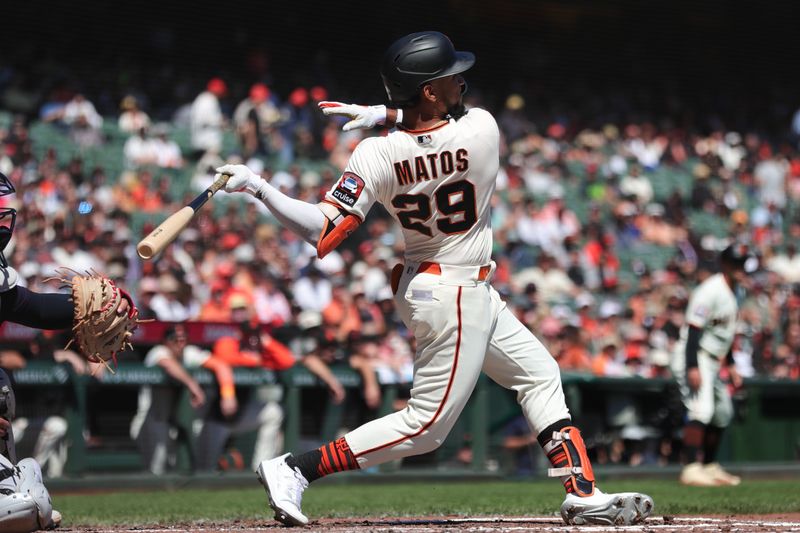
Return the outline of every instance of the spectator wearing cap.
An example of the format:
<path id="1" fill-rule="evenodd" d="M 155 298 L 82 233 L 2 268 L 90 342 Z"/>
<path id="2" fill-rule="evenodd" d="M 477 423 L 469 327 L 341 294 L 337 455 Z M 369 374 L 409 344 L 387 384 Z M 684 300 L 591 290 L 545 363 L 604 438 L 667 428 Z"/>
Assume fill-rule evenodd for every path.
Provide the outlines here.
<path id="1" fill-rule="evenodd" d="M 312 264 L 306 269 L 306 273 L 297 279 L 293 286 L 293 293 L 297 304 L 304 310 L 311 310 L 321 312 L 330 304 L 332 297 L 332 286 L 330 281 Z"/>
<path id="2" fill-rule="evenodd" d="M 151 302 L 151 306 L 158 320 L 169 322 L 182 322 L 190 319 L 190 309 L 181 301 L 179 295 L 180 283 L 172 274 L 162 274 L 158 280 L 159 288 L 158 293 L 154 295 Z"/>
<path id="3" fill-rule="evenodd" d="M 263 83 L 256 83 L 251 86 L 247 97 L 238 104 L 234 112 L 233 119 L 240 145 L 242 157 L 246 160 L 253 157 L 270 155 L 271 151 L 272 136 L 276 127 L 282 120 L 280 111 L 272 101 L 271 92 L 267 85 Z"/>
<path id="4" fill-rule="evenodd" d="M 594 297 L 589 292 L 582 292 L 576 297 L 575 302 L 578 318 L 580 328 L 584 335 L 589 339 L 595 339 L 599 328 L 597 319 L 594 317 L 593 308 L 595 301 Z"/>
<path id="5" fill-rule="evenodd" d="M 336 278 L 332 284 L 331 295 L 331 299 L 328 305 L 322 310 L 321 315 L 323 322 L 336 330 L 335 338 L 340 342 L 345 342 L 353 332 L 359 331 L 361 322 L 357 311 L 353 302 L 354 297 L 348 289 L 345 278 Z"/>
<path id="6" fill-rule="evenodd" d="M 170 128 L 169 124 L 161 122 L 154 125 L 151 129 L 151 137 L 150 141 L 154 158 L 155 165 L 160 168 L 178 169 L 183 167 L 184 163 L 182 153 L 179 145 L 173 140 L 169 138 Z"/>
<path id="7" fill-rule="evenodd" d="M 301 311 L 296 318 L 296 324 L 301 333 L 294 340 L 295 352 L 301 355 L 302 364 L 320 380 L 327 388 L 334 404 L 341 404 L 346 396 L 345 389 L 330 369 L 331 360 L 326 353 L 330 345 L 336 342 L 332 337 L 328 338 L 323 327 L 322 315 L 315 311 Z"/>
<path id="8" fill-rule="evenodd" d="M 47 120 L 54 120 L 59 121 L 68 127 L 71 140 L 83 148 L 100 145 L 103 141 L 100 131 L 103 124 L 103 118 L 97 111 L 92 102 L 87 99 L 83 93 L 77 92 L 63 107 L 47 115 Z"/>
<path id="9" fill-rule="evenodd" d="M 617 302 L 613 300 L 604 300 L 600 305 L 597 312 L 598 322 L 597 334 L 599 338 L 611 339 L 612 338 L 621 341 L 620 334 L 620 327 L 622 310 L 622 306 Z"/>
<path id="10" fill-rule="evenodd" d="M 554 258 L 548 254 L 542 253 L 539 257 L 536 266 L 527 268 L 512 276 L 512 281 L 519 291 L 530 283 L 534 283 L 538 290 L 540 300 L 546 303 L 570 299 L 576 292 L 577 288 L 565 271 L 559 268 Z"/>
<path id="11" fill-rule="evenodd" d="M 225 123 L 225 118 L 222 112 L 220 101 L 227 93 L 227 84 L 220 78 L 213 78 L 206 84 L 206 89 L 197 96 L 191 106 L 190 116 L 191 146 L 194 151 L 193 155 L 194 159 L 198 159 L 208 152 L 220 154 L 222 146 L 222 134 Z"/>
<path id="12" fill-rule="evenodd" d="M 216 280 L 211 284 L 210 291 L 210 297 L 202 306 L 200 313 L 196 319 L 206 322 L 231 322 L 231 312 L 226 297 L 227 284 L 222 280 Z"/>
<path id="13" fill-rule="evenodd" d="M 654 203 L 645 206 L 644 215 L 638 218 L 638 224 L 642 237 L 643 241 L 652 243 L 662 246 L 674 246 L 681 241 L 686 240 L 687 234 L 686 229 L 670 224 L 665 217 L 665 209 L 663 205 Z"/>
<path id="14" fill-rule="evenodd" d="M 256 441 L 252 465 L 254 469 L 261 461 L 277 456 L 281 449 L 280 429 L 284 414 L 279 402 L 281 394 L 280 386 L 236 387 L 233 379 L 232 368 L 237 366 L 266 368 L 277 371 L 287 370 L 295 364 L 296 358 L 289 348 L 275 339 L 259 326 L 249 305 L 242 297 L 231 298 L 231 320 L 239 324 L 239 330 L 235 336 L 225 336 L 216 340 L 208 363 L 218 369 L 219 393 L 218 401 L 214 401 L 204 419 L 203 426 L 198 436 L 197 468 L 206 471 L 215 469 L 231 436 L 257 431 Z"/>
<path id="15" fill-rule="evenodd" d="M 142 167 L 156 165 L 156 158 L 155 147 L 150 137 L 149 132 L 147 127 L 142 127 L 131 135 L 125 142 L 123 149 L 125 164 L 126 169 L 136 170 Z"/>
<path id="16" fill-rule="evenodd" d="M 121 132 L 129 135 L 137 132 L 150 126 L 150 118 L 147 113 L 140 109 L 138 101 L 136 97 L 132 95 L 126 95 L 122 100 L 120 104 L 121 113 L 118 122 L 118 127 Z"/>
<path id="17" fill-rule="evenodd" d="M 544 252 L 556 258 L 559 265 L 567 265 L 567 253 L 564 246 L 564 242 L 569 239 L 573 239 L 579 236 L 581 231 L 581 225 L 580 221 L 574 212 L 564 204 L 564 192 L 560 186 L 555 186 L 550 189 L 547 202 L 543 205 L 536 218 L 539 228 L 538 232 L 540 245 Z"/>
<path id="18" fill-rule="evenodd" d="M 592 367 L 590 355 L 581 337 L 580 330 L 575 326 L 570 324 L 561 331 L 563 342 L 561 349 L 556 356 L 556 360 L 562 370 L 582 373 L 591 372 Z"/>
<path id="19" fill-rule="evenodd" d="M 602 340 L 598 343 L 601 347 L 599 351 L 592 357 L 592 373 L 598 376 L 622 376 L 626 374 L 624 365 L 620 363 L 619 345 L 615 338 L 611 337 Z"/>
<path id="20" fill-rule="evenodd" d="M 291 306 L 287 297 L 279 288 L 274 277 L 259 270 L 256 270 L 255 285 L 253 289 L 253 304 L 256 315 L 261 323 L 272 325 L 274 327 L 278 327 L 287 323 L 291 318 Z"/>
<path id="21" fill-rule="evenodd" d="M 157 475 L 163 474 L 170 463 L 174 463 L 174 438 L 170 436 L 172 428 L 177 428 L 176 417 L 179 406 L 179 391 L 171 384 L 163 386 L 142 386 L 139 393 L 137 412 L 132 420 L 130 430 L 131 438 L 137 442 L 148 470 Z M 189 374 L 184 366 L 184 362 L 189 366 L 197 366 L 209 356 L 197 347 L 189 345 L 185 327 L 179 323 L 170 327 L 165 331 L 163 343 L 155 346 L 145 356 L 144 365 L 150 367 L 159 367 L 172 379 L 181 384 L 189 391 L 191 407 L 198 408 L 204 404 L 206 399 L 205 394 L 194 378 Z"/>
<path id="22" fill-rule="evenodd" d="M 137 307 L 139 311 L 139 318 L 144 319 L 155 319 L 158 317 L 152 307 L 152 300 L 159 290 L 159 283 L 157 279 L 153 277 L 144 277 L 140 281 L 136 299 Z"/>
<path id="23" fill-rule="evenodd" d="M 646 341 L 638 337 L 634 337 L 627 340 L 626 344 L 624 348 L 626 373 L 628 376 L 643 377 L 650 377 L 651 370 L 646 358 L 647 354 L 647 346 Z"/>
<path id="24" fill-rule="evenodd" d="M 377 372 L 378 368 L 381 364 L 379 357 L 381 336 L 377 334 L 365 333 L 356 330 L 350 334 L 347 342 L 349 357 L 349 365 L 361 375 L 363 400 L 369 410 L 376 410 L 380 405 L 382 395 Z"/>
<path id="25" fill-rule="evenodd" d="M 581 260 L 584 267 L 585 280 L 587 288 L 595 290 L 597 289 L 608 292 L 616 290 L 618 283 L 618 274 L 620 267 L 620 262 L 613 249 L 613 237 L 610 233 L 606 233 L 600 228 L 593 225 L 586 225 L 586 242 L 583 248 Z"/>
<path id="26" fill-rule="evenodd" d="M 619 189 L 622 196 L 632 198 L 640 207 L 650 203 L 654 195 L 652 184 L 647 176 L 642 174 L 641 168 L 638 164 L 634 164 L 629 167 L 629 173 L 621 179 L 619 183 Z"/>

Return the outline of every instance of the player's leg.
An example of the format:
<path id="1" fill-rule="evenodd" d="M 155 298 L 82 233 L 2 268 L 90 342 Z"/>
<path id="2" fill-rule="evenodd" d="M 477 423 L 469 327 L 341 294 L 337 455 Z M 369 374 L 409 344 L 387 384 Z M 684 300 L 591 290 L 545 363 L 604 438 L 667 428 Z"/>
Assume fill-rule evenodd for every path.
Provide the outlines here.
<path id="1" fill-rule="evenodd" d="M 681 483 L 694 486 L 715 486 L 719 484 L 706 470 L 701 459 L 708 425 L 714 415 L 714 383 L 717 379 L 719 364 L 716 360 L 701 350 L 698 354 L 698 366 L 701 376 L 700 388 L 694 391 L 689 388 L 685 375 L 685 368 L 681 357 L 677 357 L 673 365 L 673 371 L 679 386 L 683 402 L 686 409 L 686 423 L 683 428 L 681 457 L 684 464 L 680 477 Z"/>
<path id="2" fill-rule="evenodd" d="M 59 513 L 53 510 L 49 494 L 43 483 L 40 467 L 33 458 L 22 459 L 14 468 L 5 457 L 0 457 L 0 477 L 10 476 L 0 483 L 0 514 L 5 516 L 0 517 L 0 531 L 15 531 L 26 532 L 47 529 L 57 526 L 61 518 Z M 15 486 L 12 490 L 9 486 L 9 482 Z"/>
<path id="3" fill-rule="evenodd" d="M 276 457 L 282 448 L 281 426 L 283 419 L 283 410 L 276 400 L 263 400 L 258 396 L 260 391 L 253 391 L 253 395 L 241 414 L 233 429 L 233 434 L 238 434 L 257 431 L 252 463 L 253 470 L 257 469 L 261 462 Z"/>
<path id="4" fill-rule="evenodd" d="M 150 472 L 156 475 L 161 475 L 165 472 L 168 457 L 169 427 L 168 421 L 155 414 L 152 405 L 137 435 L 136 440 L 145 465 Z"/>
<path id="5" fill-rule="evenodd" d="M 733 416 L 733 404 L 726 385 L 717 375 L 714 385 L 714 414 L 706 429 L 703 444 L 703 462 L 706 473 L 719 484 L 736 486 L 741 483 L 741 478 L 725 471 L 717 461 L 717 455 L 724 430 L 729 426 Z"/>
<path id="6" fill-rule="evenodd" d="M 68 428 L 66 420 L 62 417 L 58 416 L 49 416 L 44 421 L 41 432 L 39 433 L 34 450 L 33 457 L 40 465 L 46 468 L 49 477 L 57 477 L 61 475 L 65 461 L 65 451 L 64 438 Z"/>
<path id="7" fill-rule="evenodd" d="M 220 457 L 224 451 L 226 444 L 232 433 L 232 423 L 219 419 L 212 415 L 204 422 L 197 438 L 196 461 L 196 468 L 200 471 L 211 471 L 216 469 Z"/>
<path id="8" fill-rule="evenodd" d="M 495 292 L 493 296 L 493 305 L 498 317 L 490 342 L 483 370 L 499 384 L 517 392 L 517 398 L 529 424 L 551 463 L 550 475 L 561 478 L 567 492 L 567 497 L 561 509 L 563 519 L 572 524 L 594 523 L 623 525 L 641 522 L 649 515 L 653 507 L 652 498 L 639 493 L 605 494 L 595 487 L 595 479 L 585 446 L 579 430 L 572 424 L 563 393 L 558 366 L 549 352 L 533 334 L 508 310 Z"/>
<path id="9" fill-rule="evenodd" d="M 39 529 L 38 514 L 36 504 L 31 496 L 17 491 L 17 484 L 19 480 L 19 473 L 6 456 L 0 455 L 0 531 L 15 533 L 27 533 Z"/>
<path id="10" fill-rule="evenodd" d="M 258 475 L 267 490 L 277 518 L 286 524 L 302 525 L 308 522 L 300 510 L 301 495 L 308 483 L 331 473 L 379 464 L 408 456 L 429 452 L 441 445 L 463 409 L 479 376 L 492 324 L 487 319 L 490 300 L 488 284 L 472 282 L 471 286 L 450 285 L 431 275 L 417 275 L 408 283 L 413 287 L 406 290 L 402 283 L 400 289 L 405 297 L 397 298 L 401 316 L 415 334 L 417 349 L 411 397 L 405 409 L 370 422 L 352 431 L 343 437 L 320 448 L 295 457 L 288 454 L 259 466 Z"/>

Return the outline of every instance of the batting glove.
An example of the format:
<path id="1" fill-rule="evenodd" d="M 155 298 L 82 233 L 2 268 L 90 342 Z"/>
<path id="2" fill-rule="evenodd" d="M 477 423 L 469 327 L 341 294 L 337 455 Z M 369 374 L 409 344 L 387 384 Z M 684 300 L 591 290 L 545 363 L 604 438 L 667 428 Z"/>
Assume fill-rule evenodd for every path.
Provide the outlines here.
<path id="1" fill-rule="evenodd" d="M 235 165 L 227 164 L 216 169 L 217 175 L 215 179 L 220 177 L 220 173 L 231 175 L 223 189 L 227 192 L 240 192 L 244 191 L 257 196 L 262 186 L 266 183 L 259 174 L 256 174 L 245 165 L 239 164 Z"/>
<path id="2" fill-rule="evenodd" d="M 350 131 L 356 129 L 367 129 L 379 125 L 384 124 L 386 120 L 386 106 L 382 105 L 366 106 L 327 101 L 320 101 L 318 106 L 326 116 L 342 116 L 352 119 L 342 127 L 342 131 Z"/>

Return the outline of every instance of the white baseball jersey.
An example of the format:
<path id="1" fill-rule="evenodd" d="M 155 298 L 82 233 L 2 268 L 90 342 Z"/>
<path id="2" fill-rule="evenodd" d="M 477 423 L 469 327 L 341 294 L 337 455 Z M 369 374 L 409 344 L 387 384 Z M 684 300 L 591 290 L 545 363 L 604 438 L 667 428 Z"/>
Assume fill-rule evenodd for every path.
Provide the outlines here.
<path id="1" fill-rule="evenodd" d="M 398 314 L 416 339 L 412 394 L 406 409 L 369 422 L 345 435 L 345 439 L 361 468 L 432 450 L 444 440 L 466 404 L 481 372 L 506 388 L 518 391 L 519 402 L 531 427 L 537 434 L 556 421 L 569 419 L 556 362 L 547 350 L 508 308 L 477 267 L 490 263 L 492 243 L 490 220 L 490 203 L 499 166 L 499 132 L 496 122 L 487 111 L 473 108 L 464 116 L 425 131 L 396 130 L 384 138 L 370 138 L 358 145 L 343 175 L 325 198 L 363 220 L 374 201 L 382 203 L 403 228 L 407 263 L 436 262 L 446 266 L 439 274 L 422 273 L 406 265 L 393 288 Z"/>
<path id="2" fill-rule="evenodd" d="M 406 246 L 406 259 L 415 262 L 429 261 L 450 265 L 485 265 L 491 260 L 492 234 L 490 224 L 490 205 L 499 164 L 499 130 L 493 117 L 483 109 L 473 108 L 458 120 L 452 119 L 438 126 L 424 130 L 395 129 L 385 137 L 367 138 L 357 146 L 341 178 L 327 194 L 326 199 L 364 220 L 374 201 L 382 203 L 402 227 Z"/>
<path id="3" fill-rule="evenodd" d="M 688 324 L 700 329 L 702 333 L 699 344 L 701 348 L 717 358 L 725 357 L 733 344 L 736 330 L 736 320 L 738 307 L 735 295 L 721 273 L 710 276 L 693 290 L 686 311 L 686 322 L 681 331 L 681 345 L 685 346 L 688 335 Z"/>

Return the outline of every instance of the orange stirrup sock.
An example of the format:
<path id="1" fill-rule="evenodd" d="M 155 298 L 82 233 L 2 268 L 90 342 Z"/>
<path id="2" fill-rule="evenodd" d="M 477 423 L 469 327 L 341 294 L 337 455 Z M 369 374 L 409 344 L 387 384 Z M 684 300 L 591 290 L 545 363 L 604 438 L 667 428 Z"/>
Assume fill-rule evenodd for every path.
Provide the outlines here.
<path id="1" fill-rule="evenodd" d="M 291 468 L 298 468 L 307 481 L 311 482 L 322 477 L 336 472 L 359 469 L 360 468 L 357 461 L 343 436 L 335 441 L 326 444 L 315 450 L 307 452 L 295 457 L 290 455 L 286 461 Z"/>
<path id="2" fill-rule="evenodd" d="M 587 454 L 585 444 L 577 427 L 567 426 L 560 430 L 552 432 L 552 437 L 543 446 L 548 458 L 554 467 L 547 470 L 550 477 L 561 477 L 567 492 L 574 493 L 579 496 L 591 496 L 594 492 L 595 480 L 591 464 Z"/>

